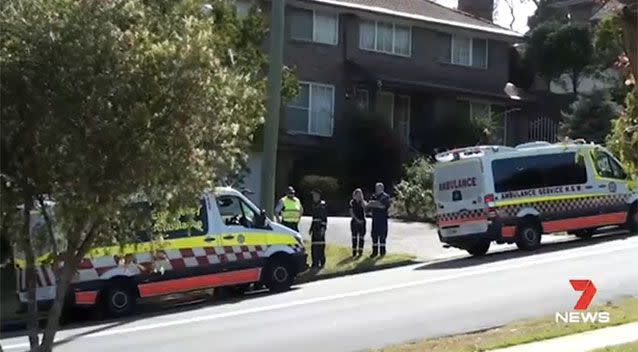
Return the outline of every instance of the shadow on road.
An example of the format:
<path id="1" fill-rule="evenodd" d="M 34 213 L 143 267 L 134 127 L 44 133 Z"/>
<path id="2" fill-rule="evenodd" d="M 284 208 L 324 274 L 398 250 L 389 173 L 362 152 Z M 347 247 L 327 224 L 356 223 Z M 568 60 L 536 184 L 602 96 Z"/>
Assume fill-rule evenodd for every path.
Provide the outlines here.
<path id="1" fill-rule="evenodd" d="M 200 294 L 193 296 L 186 300 L 172 300 L 161 302 L 151 302 L 139 303 L 137 313 L 134 315 L 117 319 L 106 319 L 97 312 L 88 310 L 84 310 L 78 314 L 75 314 L 73 322 L 63 323 L 58 332 L 80 328 L 94 327 L 94 328 L 67 337 L 62 340 L 56 341 L 54 346 L 59 346 L 65 344 L 82 337 L 120 327 L 142 320 L 154 317 L 176 313 L 186 312 L 219 305 L 235 304 L 247 299 L 267 296 L 273 294 L 266 289 L 262 289 L 243 294 L 230 296 L 224 295 L 214 297 L 208 294 Z M 0 335 L 2 339 L 25 336 L 27 336 L 28 331 L 24 329 L 9 332 L 3 331 Z M 293 286 L 289 292 L 299 289 Z"/>
<path id="2" fill-rule="evenodd" d="M 433 262 L 415 268 L 415 270 L 437 270 L 461 268 L 485 264 L 512 259 L 532 256 L 540 254 L 549 253 L 568 249 L 584 247 L 591 245 L 617 240 L 623 240 L 635 236 L 625 232 L 620 234 L 616 233 L 610 234 L 601 234 L 589 239 L 584 240 L 578 239 L 562 242 L 558 242 L 543 244 L 540 249 L 533 251 L 525 251 L 516 249 L 498 252 L 489 253 L 482 257 L 472 257 L 470 256 L 456 259 Z"/>

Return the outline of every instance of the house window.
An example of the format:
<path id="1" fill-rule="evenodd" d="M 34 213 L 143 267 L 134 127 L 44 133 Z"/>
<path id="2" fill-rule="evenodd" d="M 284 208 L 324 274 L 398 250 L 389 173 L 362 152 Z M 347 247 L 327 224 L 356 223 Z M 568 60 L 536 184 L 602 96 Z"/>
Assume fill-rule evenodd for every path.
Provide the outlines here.
<path id="1" fill-rule="evenodd" d="M 387 22 L 373 21 L 361 21 L 359 28 L 359 45 L 361 49 L 403 56 L 411 56 L 411 27 Z"/>
<path id="2" fill-rule="evenodd" d="M 301 9 L 293 9 L 291 17 L 291 37 L 296 40 L 311 41 L 325 44 L 336 45 L 338 41 L 338 16 L 334 13 L 320 11 Z"/>
<path id="3" fill-rule="evenodd" d="M 304 82 L 300 82 L 299 87 L 299 93 L 287 106 L 287 114 L 288 131 L 312 135 L 327 136 L 331 136 L 333 131 L 334 95 L 334 86 L 322 84 Z"/>
<path id="4" fill-rule="evenodd" d="M 390 92 L 384 91 L 380 91 L 377 93 L 376 104 L 376 112 L 383 117 L 388 127 L 392 128 L 393 124 L 394 110 L 394 94 Z"/>
<path id="5" fill-rule="evenodd" d="M 237 17 L 242 18 L 244 18 L 248 16 L 253 5 L 252 1 L 246 0 L 236 0 L 235 2 L 235 6 Z"/>
<path id="6" fill-rule="evenodd" d="M 358 109 L 362 111 L 368 111 L 369 107 L 369 94 L 368 90 L 364 89 L 356 88 L 355 91 L 355 102 L 357 109 Z"/>
<path id="7" fill-rule="evenodd" d="M 450 47 L 451 53 L 449 59 L 450 59 L 450 63 L 460 65 L 487 69 L 488 61 L 487 39 L 472 38 L 456 35 L 452 35 L 450 38 Z"/>
<path id="8" fill-rule="evenodd" d="M 410 97 L 405 95 L 396 95 L 390 92 L 385 91 L 381 91 L 377 93 L 376 112 L 384 118 L 388 127 L 392 129 L 401 140 L 407 143 L 409 141 Z"/>
<path id="9" fill-rule="evenodd" d="M 495 144 L 499 144 L 503 145 L 507 143 L 506 137 L 507 117 L 507 112 L 504 106 L 496 105 L 492 105 L 487 103 L 476 101 L 460 101 L 460 109 L 462 114 L 468 114 L 470 119 L 474 120 L 486 118 L 490 119 L 492 123 L 492 131 L 491 142 Z"/>

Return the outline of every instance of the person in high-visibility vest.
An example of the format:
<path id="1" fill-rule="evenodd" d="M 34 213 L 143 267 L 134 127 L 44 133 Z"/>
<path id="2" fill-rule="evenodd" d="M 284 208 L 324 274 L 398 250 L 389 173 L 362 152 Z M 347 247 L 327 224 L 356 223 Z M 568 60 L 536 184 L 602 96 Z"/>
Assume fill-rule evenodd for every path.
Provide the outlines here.
<path id="1" fill-rule="evenodd" d="M 285 226 L 295 231 L 299 231 L 298 225 L 303 214 L 303 207 L 300 200 L 295 196 L 295 191 L 293 187 L 289 186 L 286 196 L 282 197 L 279 201 L 275 209 L 275 214 L 277 214 L 279 218 L 279 222 Z"/>

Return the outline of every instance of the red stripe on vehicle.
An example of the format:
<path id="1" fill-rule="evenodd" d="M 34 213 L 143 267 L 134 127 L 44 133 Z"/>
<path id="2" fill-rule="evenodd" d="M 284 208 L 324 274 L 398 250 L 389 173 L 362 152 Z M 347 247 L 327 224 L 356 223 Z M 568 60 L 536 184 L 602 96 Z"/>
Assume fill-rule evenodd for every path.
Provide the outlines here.
<path id="1" fill-rule="evenodd" d="M 97 291 L 84 291 L 82 292 L 75 292 L 75 303 L 79 305 L 92 305 L 96 303 L 96 301 L 98 293 Z"/>
<path id="2" fill-rule="evenodd" d="M 138 285 L 139 292 L 141 297 L 146 297 L 155 296 L 206 288 L 228 285 L 254 282 L 259 280 L 261 268 L 255 268 L 253 269 L 247 269 L 230 272 L 215 274 L 211 274 L 180 279 L 176 279 L 143 284 Z"/>
<path id="3" fill-rule="evenodd" d="M 543 222 L 544 232 L 548 233 L 596 227 L 622 224 L 626 222 L 627 213 L 623 212 L 619 212 L 617 213 L 612 213 L 590 216 Z"/>
<path id="4" fill-rule="evenodd" d="M 91 260 L 84 257 L 80 263 L 79 262 L 78 269 L 91 269 L 93 268 L 93 264 Z"/>
<path id="5" fill-rule="evenodd" d="M 501 230 L 502 237 L 514 237 L 516 232 L 516 230 L 515 226 L 503 226 Z"/>

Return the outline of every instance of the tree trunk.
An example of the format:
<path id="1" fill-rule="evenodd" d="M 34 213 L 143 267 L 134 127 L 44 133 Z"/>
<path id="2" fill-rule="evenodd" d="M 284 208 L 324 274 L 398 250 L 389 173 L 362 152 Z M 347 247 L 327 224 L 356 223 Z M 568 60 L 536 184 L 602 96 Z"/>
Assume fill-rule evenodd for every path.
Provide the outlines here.
<path id="1" fill-rule="evenodd" d="M 24 198 L 23 222 L 22 237 L 22 249 L 25 255 L 26 263 L 25 273 L 26 277 L 28 314 L 27 321 L 27 325 L 30 347 L 31 351 L 37 351 L 39 343 L 38 328 L 38 311 L 36 295 L 36 279 L 35 256 L 31 239 L 31 228 L 30 223 L 31 219 L 30 215 L 33 199 L 26 195 Z"/>
<path id="2" fill-rule="evenodd" d="M 638 37 L 637 33 L 638 29 L 637 27 L 638 15 L 638 6 L 635 2 L 625 1 L 626 5 L 623 9 L 621 15 L 623 26 L 623 32 L 625 51 L 630 61 L 630 69 L 635 79 L 638 79 Z"/>
<path id="3" fill-rule="evenodd" d="M 63 308 L 65 303 L 66 293 L 77 263 L 74 257 L 74 253 L 71 253 L 71 249 L 70 247 L 64 257 L 64 265 L 60 276 L 56 283 L 56 296 L 53 304 L 49 312 L 45 329 L 43 334 L 42 343 L 39 348 L 39 352 L 48 352 L 52 351 L 55 335 L 59 327 L 59 322 Z"/>
<path id="4" fill-rule="evenodd" d="M 66 293 L 72 277 L 80 261 L 84 256 L 92 243 L 95 232 L 95 224 L 89 221 L 84 226 L 79 228 L 81 229 L 77 237 L 78 241 L 72 241 L 68 243 L 66 252 L 64 256 L 64 265 L 56 286 L 56 297 L 48 315 L 47 322 L 39 351 L 42 352 L 48 352 L 52 351 L 55 336 L 59 327 L 59 321 L 66 299 Z"/>

